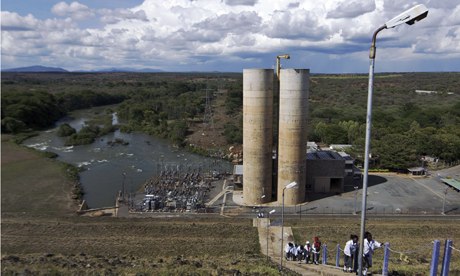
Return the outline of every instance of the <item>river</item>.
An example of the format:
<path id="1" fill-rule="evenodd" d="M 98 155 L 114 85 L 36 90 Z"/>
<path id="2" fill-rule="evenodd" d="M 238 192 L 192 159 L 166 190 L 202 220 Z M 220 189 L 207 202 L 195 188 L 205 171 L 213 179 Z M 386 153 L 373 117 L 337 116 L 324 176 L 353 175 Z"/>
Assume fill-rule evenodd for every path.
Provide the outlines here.
<path id="1" fill-rule="evenodd" d="M 56 127 L 42 132 L 37 136 L 26 140 L 23 145 L 43 151 L 53 152 L 59 155 L 58 160 L 84 168 L 80 175 L 80 180 L 85 192 L 84 198 L 91 208 L 114 206 L 117 192 L 121 190 L 124 184 L 127 193 L 137 193 L 144 182 L 148 179 L 158 174 L 161 170 L 193 170 L 225 172 L 231 172 L 232 168 L 231 163 L 223 160 L 204 157 L 174 147 L 166 141 L 140 133 L 123 133 L 118 130 L 114 132 L 99 138 L 92 144 L 69 147 L 64 146 L 65 139 L 56 135 L 57 128 L 63 123 L 67 123 L 78 130 L 82 128 L 86 121 L 103 111 L 108 107 L 99 107 L 90 109 L 76 111 L 56 123 Z M 118 137 L 130 143 L 126 145 L 116 144 L 110 146 L 107 142 L 112 141 Z M 118 123 L 117 115 L 113 114 L 113 124 Z"/>

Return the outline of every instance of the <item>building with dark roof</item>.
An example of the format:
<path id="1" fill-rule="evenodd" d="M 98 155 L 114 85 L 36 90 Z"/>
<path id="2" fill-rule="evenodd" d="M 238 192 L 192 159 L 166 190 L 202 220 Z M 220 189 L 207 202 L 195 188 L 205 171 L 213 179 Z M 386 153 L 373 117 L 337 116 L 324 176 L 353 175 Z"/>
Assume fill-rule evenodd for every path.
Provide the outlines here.
<path id="1" fill-rule="evenodd" d="M 306 191 L 307 195 L 312 193 L 335 194 L 353 190 L 356 185 L 358 185 L 361 178 L 361 173 L 359 169 L 355 167 L 353 158 L 344 152 L 340 152 L 320 150 L 321 151 L 311 151 L 307 153 L 306 168 Z"/>

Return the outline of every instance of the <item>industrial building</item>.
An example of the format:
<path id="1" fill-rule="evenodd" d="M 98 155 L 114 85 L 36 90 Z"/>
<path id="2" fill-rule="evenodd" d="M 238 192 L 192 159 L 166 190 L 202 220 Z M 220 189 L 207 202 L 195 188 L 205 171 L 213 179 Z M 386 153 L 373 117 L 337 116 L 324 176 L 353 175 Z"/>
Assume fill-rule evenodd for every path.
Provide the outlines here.
<path id="1" fill-rule="evenodd" d="M 353 167 L 353 161 L 348 155 L 330 151 L 311 151 L 307 153 L 307 132 L 309 81 L 309 69 L 282 69 L 277 77 L 272 69 L 243 69 L 243 166 L 242 175 L 244 204 L 253 206 L 277 200 L 281 204 L 283 190 L 285 205 L 293 205 L 305 202 L 311 193 L 340 193 L 355 188 L 354 180 L 356 171 Z M 273 97 L 278 94 L 279 86 L 279 104 L 278 147 L 274 149 L 273 140 Z M 297 189 L 285 189 L 286 185 L 293 182 L 297 183 Z"/>

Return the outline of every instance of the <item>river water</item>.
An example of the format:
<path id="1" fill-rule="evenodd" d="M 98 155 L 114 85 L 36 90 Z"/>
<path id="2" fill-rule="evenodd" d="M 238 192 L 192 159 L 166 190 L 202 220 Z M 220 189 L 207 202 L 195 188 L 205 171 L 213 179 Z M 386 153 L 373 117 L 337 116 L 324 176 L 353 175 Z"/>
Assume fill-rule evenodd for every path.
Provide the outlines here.
<path id="1" fill-rule="evenodd" d="M 183 171 L 198 170 L 202 172 L 215 171 L 219 173 L 231 172 L 231 163 L 223 160 L 204 157 L 199 155 L 189 153 L 185 151 L 174 147 L 166 141 L 140 133 L 121 133 L 119 130 L 99 138 L 93 144 L 70 147 L 64 147 L 65 138 L 57 137 L 56 132 L 59 125 L 67 123 L 78 130 L 84 126 L 85 122 L 94 117 L 96 113 L 104 112 L 104 106 L 90 109 L 73 112 L 70 117 L 65 118 L 56 123 L 56 128 L 41 132 L 38 136 L 25 140 L 24 145 L 43 151 L 50 151 L 59 155 L 58 160 L 86 169 L 80 175 L 80 180 L 85 192 L 84 198 L 91 208 L 114 206 L 117 192 L 121 190 L 124 184 L 126 193 L 133 193 L 138 192 L 144 182 L 164 170 L 179 170 Z M 113 141 L 116 137 L 128 142 L 128 145 L 115 144 L 111 146 L 106 142 Z M 113 124 L 118 123 L 118 118 L 113 114 Z"/>

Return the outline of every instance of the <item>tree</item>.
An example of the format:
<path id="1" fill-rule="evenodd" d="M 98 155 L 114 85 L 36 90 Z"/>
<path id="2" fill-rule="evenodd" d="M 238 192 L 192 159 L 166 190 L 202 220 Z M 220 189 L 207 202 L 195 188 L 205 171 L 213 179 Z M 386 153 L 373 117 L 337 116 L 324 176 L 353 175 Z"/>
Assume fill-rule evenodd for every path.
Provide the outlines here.
<path id="1" fill-rule="evenodd" d="M 396 133 L 388 134 L 384 136 L 380 139 L 375 141 L 373 149 L 371 151 L 373 156 L 377 158 L 379 167 L 383 168 L 398 169 L 404 169 L 410 167 L 416 166 L 418 163 L 418 157 L 416 153 L 415 145 L 407 135 Z"/>
<path id="2" fill-rule="evenodd" d="M 5 118 L 1 120 L 1 126 L 2 132 L 12 133 L 15 134 L 25 130 L 27 127 L 25 123 L 21 121 L 11 117 L 5 117 Z"/>
<path id="3" fill-rule="evenodd" d="M 177 121 L 171 124 L 170 128 L 169 137 L 175 144 L 179 146 L 183 146 L 183 145 L 187 131 L 187 126 L 185 121 L 181 120 L 182 121 Z"/>
<path id="4" fill-rule="evenodd" d="M 76 131 L 76 130 L 69 125 L 70 124 L 65 123 L 65 124 L 60 125 L 57 132 L 57 136 L 62 137 L 66 137 L 71 135 L 77 132 Z"/>

